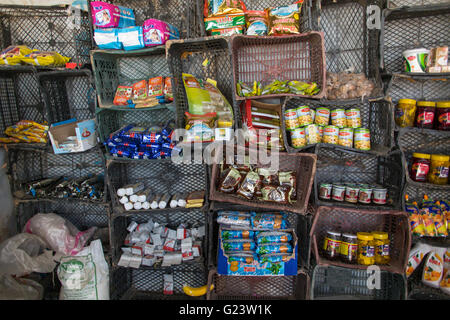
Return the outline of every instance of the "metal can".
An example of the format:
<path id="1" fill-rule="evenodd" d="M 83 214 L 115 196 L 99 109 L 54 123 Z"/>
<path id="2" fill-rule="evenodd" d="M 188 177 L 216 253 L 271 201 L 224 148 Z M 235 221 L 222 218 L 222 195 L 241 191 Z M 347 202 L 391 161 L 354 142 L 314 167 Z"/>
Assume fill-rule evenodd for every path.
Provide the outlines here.
<path id="1" fill-rule="evenodd" d="M 332 184 L 322 183 L 319 188 L 319 198 L 326 200 L 330 200 L 331 199 L 332 191 Z"/>
<path id="2" fill-rule="evenodd" d="M 372 189 L 370 186 L 366 185 L 361 185 L 360 188 L 358 200 L 361 203 L 365 204 L 369 204 L 371 203 L 372 193 Z"/>
<path id="3" fill-rule="evenodd" d="M 323 140 L 324 131 L 324 127 L 319 125 L 318 127 L 320 138 L 320 142 L 324 141 Z"/>
<path id="4" fill-rule="evenodd" d="M 345 110 L 343 109 L 336 109 L 331 112 L 331 119 L 332 125 L 336 126 L 339 128 L 344 128 L 346 125 L 346 121 Z"/>
<path id="5" fill-rule="evenodd" d="M 373 203 L 381 205 L 385 205 L 387 202 L 387 189 L 385 188 L 374 188 L 373 191 Z"/>
<path id="6" fill-rule="evenodd" d="M 344 201 L 346 187 L 341 185 L 337 185 L 333 184 L 332 195 L 332 199 L 336 201 L 340 201 L 340 202 Z"/>
<path id="7" fill-rule="evenodd" d="M 339 132 L 338 144 L 341 146 L 343 146 L 351 148 L 353 147 L 353 129 L 351 128 L 341 128 Z"/>
<path id="8" fill-rule="evenodd" d="M 347 185 L 346 188 L 345 197 L 345 201 L 352 203 L 356 203 L 358 202 L 358 198 L 359 192 L 360 191 L 358 186 L 354 185 Z"/>
<path id="9" fill-rule="evenodd" d="M 301 127 L 312 124 L 313 122 L 309 106 L 301 106 L 296 109 L 297 113 L 297 117 L 300 128 Z"/>
<path id="10" fill-rule="evenodd" d="M 335 126 L 331 125 L 332 126 L 325 126 L 324 129 L 323 137 L 322 142 L 325 143 L 338 145 L 339 133 L 339 128 Z"/>
<path id="11" fill-rule="evenodd" d="M 360 128 L 362 124 L 361 117 L 360 109 L 354 108 L 352 108 L 345 111 L 346 121 L 346 126 L 350 128 Z"/>
<path id="12" fill-rule="evenodd" d="M 315 110 L 311 108 L 310 107 L 310 112 L 312 120 L 312 123 L 316 122 L 315 121 L 316 114 L 316 110 Z"/>
<path id="13" fill-rule="evenodd" d="M 356 149 L 365 150 L 367 151 L 371 149 L 371 145 L 370 140 L 371 139 L 370 134 L 370 130 L 365 128 L 358 128 L 354 130 L 354 146 Z"/>
<path id="14" fill-rule="evenodd" d="M 316 113 L 314 123 L 321 126 L 327 126 L 329 123 L 330 115 L 330 111 L 328 108 L 322 107 L 320 107 L 316 109 Z"/>
<path id="15" fill-rule="evenodd" d="M 305 127 L 305 131 L 307 143 L 309 145 L 316 144 L 321 142 L 320 131 L 319 133 L 319 128 L 318 126 L 314 124 L 311 124 Z"/>
<path id="16" fill-rule="evenodd" d="M 284 116 L 285 120 L 286 130 L 294 130 L 299 127 L 297 111 L 296 109 L 289 109 L 285 111 Z"/>
<path id="17" fill-rule="evenodd" d="M 294 130 L 290 131 L 291 137 L 292 148 L 301 148 L 306 146 L 306 140 L 305 129 L 303 128 L 298 128 Z"/>

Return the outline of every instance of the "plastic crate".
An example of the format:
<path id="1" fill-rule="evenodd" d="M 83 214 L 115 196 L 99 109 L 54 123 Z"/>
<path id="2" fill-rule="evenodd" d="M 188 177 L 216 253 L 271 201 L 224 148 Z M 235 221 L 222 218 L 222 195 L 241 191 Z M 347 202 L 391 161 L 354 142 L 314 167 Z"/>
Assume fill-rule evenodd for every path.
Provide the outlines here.
<path id="1" fill-rule="evenodd" d="M 219 187 L 220 165 L 218 160 L 212 165 L 212 169 L 209 199 L 215 201 L 232 203 L 257 208 L 263 208 L 281 211 L 293 212 L 305 215 L 307 210 L 308 203 L 316 170 L 316 163 L 317 157 L 313 154 L 299 153 L 293 154 L 279 153 L 279 171 L 296 171 L 297 187 L 296 191 L 297 195 L 296 202 L 292 204 L 281 204 L 256 200 L 248 200 L 235 194 L 228 194 L 218 191 Z M 252 152 L 245 151 L 244 155 L 254 156 L 256 160 L 258 156 Z"/>
<path id="2" fill-rule="evenodd" d="M 379 65 L 378 50 L 379 45 L 378 41 L 380 31 L 376 29 L 369 29 L 368 24 L 370 12 L 368 14 L 368 7 L 374 5 L 381 8 L 382 0 L 346 0 L 342 1 L 326 0 L 315 0 L 314 2 L 312 15 L 314 20 L 318 20 L 318 30 L 323 31 L 324 36 L 326 59 L 326 68 L 328 72 L 338 73 L 351 68 L 354 73 L 363 73 L 370 79 L 374 81 L 378 88 L 382 88 L 381 79 L 378 66 Z M 380 98 L 383 94 L 374 94 L 374 98 Z"/>
<path id="3" fill-rule="evenodd" d="M 185 128 L 185 119 L 184 115 L 189 109 L 188 101 L 182 78 L 183 73 L 191 74 L 200 79 L 205 80 L 209 78 L 214 79 L 217 83 L 217 87 L 231 105 L 234 105 L 233 92 L 232 64 L 227 37 L 212 36 L 212 37 L 184 40 L 178 40 L 170 41 L 166 44 L 169 66 L 174 79 L 173 87 L 177 116 L 177 128 Z"/>
<path id="4" fill-rule="evenodd" d="M 367 266 L 355 264 L 350 264 L 339 261 L 332 261 L 323 256 L 321 251 L 323 243 L 328 231 L 332 231 L 355 234 L 359 232 L 383 231 L 389 233 L 390 247 L 390 262 L 385 265 L 377 265 L 381 270 L 395 273 L 404 274 L 409 256 L 409 250 L 411 243 L 410 226 L 407 213 L 402 211 L 361 210 L 333 207 L 319 207 L 316 212 L 310 234 L 312 250 L 318 265 L 333 265 L 342 267 L 367 270 Z"/>
<path id="5" fill-rule="evenodd" d="M 22 184 L 28 182 L 41 179 L 61 177 L 62 176 L 70 178 L 77 178 L 85 176 L 89 174 L 105 174 L 106 163 L 101 150 L 97 147 L 83 153 L 79 153 L 56 155 L 45 150 L 33 150 L 17 147 L 8 150 L 8 173 L 11 177 L 10 184 L 15 197 L 22 198 L 32 198 L 32 195 L 26 195 L 24 190 Z M 69 201 L 94 203 L 107 202 L 109 198 L 107 190 L 106 175 L 105 177 L 104 198 L 98 201 L 92 200 L 82 200 L 74 198 L 56 199 L 55 200 L 63 202 Z"/>
<path id="6" fill-rule="evenodd" d="M 309 278 L 307 274 L 299 269 L 298 276 L 273 276 L 262 277 L 254 276 L 250 277 L 240 276 L 225 276 L 217 274 L 216 270 L 211 270 L 209 274 L 208 283 L 208 288 L 212 283 L 215 288 L 211 291 L 207 292 L 207 300 L 306 300 L 308 296 L 309 282 Z"/>
<path id="7" fill-rule="evenodd" d="M 381 67 L 385 72 L 389 73 L 404 72 L 402 54 L 405 50 L 423 47 L 429 49 L 440 46 L 448 46 L 450 39 L 448 35 L 450 16 L 450 6 L 447 1 L 447 5 L 439 5 L 429 6 L 422 8 L 406 8 L 391 10 L 383 10 L 382 21 L 382 26 L 380 40 Z"/>
<path id="8" fill-rule="evenodd" d="M 356 108 L 360 110 L 361 114 L 362 127 L 370 130 L 371 144 L 371 149 L 370 153 L 380 154 L 387 154 L 393 146 L 394 138 L 394 128 L 393 112 L 389 103 L 385 101 L 351 103 L 345 104 L 328 101 L 326 102 L 304 99 L 291 98 L 286 100 L 282 108 L 283 117 L 281 123 L 285 149 L 290 153 L 297 152 L 315 147 L 311 145 L 297 149 L 292 147 L 290 132 L 286 130 L 284 114 L 287 109 L 294 108 L 304 105 L 308 106 L 314 110 L 319 107 L 326 107 L 331 110 L 339 108 L 342 109 Z M 357 149 L 342 147 L 344 149 L 358 151 Z M 331 125 L 331 117 L 330 122 Z"/>
<path id="9" fill-rule="evenodd" d="M 41 123 L 45 120 L 46 116 L 44 108 L 44 104 L 41 98 L 39 83 L 37 77 L 37 69 L 30 67 L 6 67 L 2 66 L 0 69 L 0 134 L 3 135 L 4 130 L 9 126 L 13 125 L 21 120 L 32 120 Z"/>
<path id="10" fill-rule="evenodd" d="M 0 6 L 0 25 L 2 25 L 2 48 L 11 45 L 26 45 L 31 49 L 37 49 L 43 51 L 55 51 L 63 55 L 71 58 L 71 62 L 81 63 L 82 64 L 89 63 L 89 51 L 91 48 L 91 40 L 88 14 L 78 9 L 67 6 L 55 6 L 51 7 L 37 6 L 6 6 Z"/>
<path id="11" fill-rule="evenodd" d="M 241 81 L 249 85 L 253 85 L 254 81 L 260 81 L 263 86 L 267 85 L 274 80 L 298 80 L 308 82 L 316 82 L 321 91 L 317 94 L 309 97 L 315 99 L 319 99 L 325 96 L 326 92 L 326 76 L 324 42 L 324 37 L 323 33 L 313 31 L 308 33 L 297 35 L 279 37 L 263 36 L 251 36 L 235 35 L 231 37 L 231 46 L 233 65 L 233 90 L 236 100 L 241 100 L 259 98 L 276 98 L 284 96 L 301 96 L 303 95 L 285 94 L 274 94 L 261 96 L 243 97 L 238 96 L 236 89 L 236 84 Z"/>
<path id="12" fill-rule="evenodd" d="M 183 193 L 196 191 L 205 190 L 205 198 L 204 206 L 206 207 L 208 203 L 207 196 L 208 185 L 207 176 L 207 170 L 205 165 L 193 163 L 191 164 L 177 164 L 172 162 L 170 158 L 165 160 L 145 161 L 131 161 L 117 160 L 109 163 L 107 170 L 108 185 L 111 193 L 111 199 L 116 213 L 124 213 L 124 207 L 119 201 L 117 194 L 118 189 L 128 184 L 142 182 L 144 183 L 146 188 L 150 189 L 153 194 L 159 193 L 173 195 L 179 192 Z M 180 210 L 168 208 L 166 209 L 149 210 L 149 212 L 167 211 L 168 212 L 172 211 L 176 212 Z M 132 210 L 127 213 L 136 213 L 141 211 Z"/>
<path id="13" fill-rule="evenodd" d="M 387 0 L 387 8 L 390 9 L 394 9 L 402 7 L 407 7 L 426 6 L 440 4 L 445 4 L 449 2 L 446 0 Z"/>
<path id="14" fill-rule="evenodd" d="M 369 288 L 368 284 L 373 285 L 373 281 L 370 274 L 365 270 L 351 269 L 333 266 L 316 266 L 313 271 L 310 294 L 311 300 L 406 300 L 407 290 L 407 283 L 404 275 L 382 271 L 379 273 L 380 279 L 379 288 Z"/>
<path id="15" fill-rule="evenodd" d="M 95 119 L 95 107 L 96 95 L 91 72 L 85 68 L 84 70 L 64 71 L 44 72 L 38 73 L 38 78 L 42 95 L 46 108 L 47 119 L 50 124 L 76 118 L 78 121 L 91 119 Z"/>
<path id="16" fill-rule="evenodd" d="M 406 182 L 403 190 L 402 205 L 403 210 L 405 210 L 405 206 L 406 202 L 405 200 L 405 196 L 408 195 L 408 202 L 418 201 L 416 203 L 420 203 L 424 200 L 424 195 L 427 195 L 429 199 L 435 201 L 440 200 L 444 200 L 449 199 L 450 190 L 448 185 L 444 186 L 435 185 L 427 183 L 422 183 L 416 182 L 410 183 Z"/>
<path id="17" fill-rule="evenodd" d="M 93 50 L 91 53 L 91 58 L 98 99 L 98 107 L 103 108 L 115 108 L 113 103 L 118 85 L 131 85 L 141 80 L 148 80 L 151 78 L 159 76 L 169 77 L 171 76 L 165 54 L 165 47 L 155 47 L 131 51 L 117 50 Z"/>
<path id="18" fill-rule="evenodd" d="M 295 230 L 298 241 L 298 267 L 306 269 L 310 267 L 310 246 L 309 231 L 311 227 L 312 220 L 310 215 L 306 216 L 294 214 L 296 213 L 285 212 L 287 221 L 289 222 L 290 227 Z M 231 210 L 236 211 L 259 212 L 263 213 L 265 210 L 261 211 L 250 207 L 246 208 L 239 206 L 228 204 L 217 207 L 215 206 L 211 209 L 208 216 L 209 218 L 209 252 L 208 256 L 209 258 L 208 265 L 210 268 L 217 267 L 217 262 L 219 231 L 219 225 L 216 221 L 219 211 L 226 211 Z M 308 213 L 312 213 L 313 212 L 310 207 Z M 272 210 L 267 212 L 270 213 L 275 212 Z"/>
<path id="19" fill-rule="evenodd" d="M 316 152 L 318 158 L 316 175 L 314 185 L 314 200 L 316 205 L 321 206 L 328 206 L 345 207 L 358 209 L 381 210 L 385 210 L 400 209 L 404 174 L 401 162 L 401 152 L 393 152 L 385 156 L 377 156 L 377 155 L 345 150 L 338 147 L 334 147 L 327 145 L 317 145 Z M 388 191 L 388 203 L 385 205 L 369 204 L 342 202 L 331 200 L 323 200 L 319 198 L 319 188 L 321 183 L 333 184 L 334 183 L 344 183 L 346 182 L 368 184 L 370 185 L 377 184 L 383 185 Z"/>
<path id="20" fill-rule="evenodd" d="M 184 294 L 183 287 L 186 284 L 193 287 L 197 287 L 204 286 L 207 282 L 207 275 L 205 271 L 197 266 L 185 264 L 168 268 L 155 270 L 149 269 L 113 268 L 110 277 L 110 282 L 111 300 L 204 300 L 205 296 L 197 297 L 191 297 Z M 164 285 L 164 274 L 173 273 L 174 285 L 174 295 L 163 295 Z"/>
<path id="21" fill-rule="evenodd" d="M 181 38 L 193 38 L 202 36 L 203 31 L 200 27 L 200 23 L 197 21 L 198 17 L 196 4 L 196 0 L 112 0 L 106 0 L 105 2 L 126 7 L 132 9 L 136 20 L 136 26 L 142 26 L 146 19 L 157 19 L 169 23 L 174 26 L 179 30 Z M 88 1 L 89 13 L 89 19 L 92 31 L 96 28 L 92 23 L 92 13 L 90 4 L 91 0 Z M 95 45 L 94 39 L 92 36 L 93 48 Z"/>

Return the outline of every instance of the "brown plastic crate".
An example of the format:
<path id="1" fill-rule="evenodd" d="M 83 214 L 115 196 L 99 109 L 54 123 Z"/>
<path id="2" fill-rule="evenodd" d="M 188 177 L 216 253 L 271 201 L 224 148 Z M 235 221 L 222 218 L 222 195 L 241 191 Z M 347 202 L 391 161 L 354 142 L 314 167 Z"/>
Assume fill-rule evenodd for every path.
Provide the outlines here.
<path id="1" fill-rule="evenodd" d="M 324 42 L 324 33 L 315 31 L 302 34 L 289 36 L 250 36 L 236 35 L 231 37 L 231 47 L 233 66 L 233 91 L 235 92 L 236 100 L 240 100 L 262 98 L 274 98 L 287 96 L 306 97 L 317 99 L 325 97 L 326 93 L 326 68 Z M 310 82 L 316 82 L 321 90 L 316 96 L 309 96 L 290 94 L 276 94 L 260 96 L 246 97 L 237 96 L 236 87 L 238 80 L 253 86 L 254 81 L 260 81 L 263 86 L 268 84 L 274 80 L 296 80 Z"/>
<path id="2" fill-rule="evenodd" d="M 290 154 L 279 152 L 279 171 L 295 171 L 297 179 L 297 198 L 295 203 L 291 204 L 280 204 L 255 200 L 248 200 L 233 194 L 228 194 L 218 191 L 220 168 L 220 161 L 216 161 L 212 166 L 211 182 L 210 186 L 210 200 L 233 203 L 258 208 L 266 208 L 281 211 L 287 211 L 305 215 L 307 210 L 308 202 L 313 184 L 316 170 L 317 155 L 313 154 L 302 153 Z M 249 154 L 247 149 L 245 154 Z"/>
<path id="3" fill-rule="evenodd" d="M 389 272 L 402 274 L 405 272 L 408 259 L 411 241 L 410 226 L 407 213 L 400 211 L 358 210 L 334 207 L 319 207 L 316 212 L 310 233 L 312 251 L 316 259 L 318 265 L 332 265 L 349 268 L 360 269 L 367 269 L 367 266 L 360 265 L 328 260 L 319 253 L 319 246 L 322 246 L 327 231 L 333 231 L 350 233 L 379 231 L 388 232 L 390 241 L 390 254 L 391 260 L 389 264 L 385 265 L 379 265 L 380 270 Z"/>

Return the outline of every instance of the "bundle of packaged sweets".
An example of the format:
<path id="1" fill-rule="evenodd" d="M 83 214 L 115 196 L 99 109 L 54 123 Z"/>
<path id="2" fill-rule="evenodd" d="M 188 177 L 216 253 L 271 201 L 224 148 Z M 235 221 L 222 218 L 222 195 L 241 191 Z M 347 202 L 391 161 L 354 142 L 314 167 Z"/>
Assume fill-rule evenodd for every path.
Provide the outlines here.
<path id="1" fill-rule="evenodd" d="M 167 193 L 155 193 L 150 190 L 152 189 L 145 188 L 144 182 L 140 182 L 123 186 L 117 190 L 117 196 L 119 197 L 119 201 L 124 207 L 125 211 L 136 210 L 150 210 L 164 209 L 169 207 L 172 208 L 199 208 L 203 207 L 205 194 L 204 191 L 188 192 L 182 192 L 171 195 Z"/>
<path id="2" fill-rule="evenodd" d="M 30 182 L 24 183 L 23 187 L 27 195 L 37 198 L 53 197 L 58 198 L 75 198 L 80 199 L 101 200 L 104 196 L 104 175 L 98 175 L 88 174 L 88 175 L 72 179 L 65 177 L 48 178 Z"/>
<path id="3" fill-rule="evenodd" d="M 6 128 L 4 132 L 8 137 L 0 137 L 0 143 L 47 143 L 48 139 L 47 134 L 49 128 L 47 124 L 40 124 L 36 122 L 28 120 L 22 120 L 12 126 Z"/>
<path id="4" fill-rule="evenodd" d="M 409 278 L 421 263 L 426 256 L 426 258 L 421 279 L 424 284 L 431 287 L 442 290 L 445 294 L 450 294 L 450 248 L 432 246 L 421 242 L 419 242 L 411 249 L 406 270 L 406 276 Z"/>
<path id="5" fill-rule="evenodd" d="M 309 96 L 313 96 L 318 94 L 321 90 L 317 83 L 313 82 L 309 83 L 301 81 L 293 80 L 273 80 L 273 81 L 264 85 L 261 81 L 254 81 L 253 85 L 239 81 L 236 85 L 236 92 L 238 96 L 243 97 L 261 96 L 265 95 L 284 94 L 292 94 Z"/>
<path id="6" fill-rule="evenodd" d="M 273 202 L 281 204 L 290 204 L 296 202 L 297 194 L 297 175 L 295 171 L 276 171 L 265 168 L 260 168 L 249 164 L 243 165 L 239 165 L 221 164 L 220 176 L 218 186 L 218 191 L 228 194 L 233 194 L 248 200 L 256 200 L 268 202 Z M 238 164 L 243 162 L 234 162 Z"/>
<path id="7" fill-rule="evenodd" d="M 124 241 L 124 246 L 121 248 L 122 252 L 118 265 L 124 267 L 139 268 L 140 266 L 157 267 L 164 267 L 201 260 L 202 254 L 202 240 L 205 236 L 205 226 L 198 223 L 191 224 L 187 223 L 182 223 L 174 227 L 163 223 L 159 223 L 150 219 L 148 222 L 139 224 L 135 221 L 131 221 L 127 228 L 128 233 Z"/>
<path id="8" fill-rule="evenodd" d="M 171 157 L 174 150 L 179 156 L 182 152 L 182 148 L 178 147 L 176 141 L 172 141 L 173 131 L 173 121 L 171 121 L 162 127 L 158 126 L 147 127 L 134 124 L 127 125 L 115 132 L 111 134 L 104 144 L 109 148 L 109 153 L 113 156 L 134 159 L 163 159 Z"/>
<path id="9" fill-rule="evenodd" d="M 267 262 L 272 263 L 286 262 L 292 258 L 294 252 L 293 231 L 289 229 L 289 224 L 283 213 L 261 213 L 249 212 L 227 211 L 219 211 L 217 219 L 217 223 L 221 226 L 220 231 L 220 246 L 223 247 L 232 271 L 233 267 L 237 267 L 239 261 L 250 265 L 256 262 L 262 264 Z"/>
<path id="10" fill-rule="evenodd" d="M 159 77 L 150 78 L 149 80 L 142 80 L 130 85 L 119 85 L 117 88 L 113 104 L 119 106 L 126 106 L 132 108 L 146 108 L 173 102 L 172 78 L 159 76 Z"/>
<path id="11" fill-rule="evenodd" d="M 405 197 L 406 201 L 405 207 L 405 211 L 408 212 L 412 235 L 422 237 L 447 237 L 450 230 L 450 202 L 445 200 L 430 201 L 426 194 L 419 205 L 417 201 L 409 202 L 409 198 L 407 194 Z"/>
<path id="12" fill-rule="evenodd" d="M 95 27 L 98 27 L 94 31 L 94 39 L 97 45 L 101 49 L 114 49 L 135 50 L 160 45 L 164 45 L 168 40 L 180 38 L 178 29 L 172 25 L 163 21 L 152 19 L 145 20 L 142 26 L 136 26 L 135 17 L 134 13 L 132 9 L 99 1 L 91 2 L 92 20 Z"/>
<path id="13" fill-rule="evenodd" d="M 1 52 L 0 53 L 0 65 L 8 65 L 12 66 L 17 65 L 29 65 L 38 66 L 59 67 L 63 67 L 70 61 L 69 57 L 62 56 L 62 55 L 54 51 L 40 51 L 35 49 L 31 49 L 23 45 L 17 46 L 10 46 Z"/>

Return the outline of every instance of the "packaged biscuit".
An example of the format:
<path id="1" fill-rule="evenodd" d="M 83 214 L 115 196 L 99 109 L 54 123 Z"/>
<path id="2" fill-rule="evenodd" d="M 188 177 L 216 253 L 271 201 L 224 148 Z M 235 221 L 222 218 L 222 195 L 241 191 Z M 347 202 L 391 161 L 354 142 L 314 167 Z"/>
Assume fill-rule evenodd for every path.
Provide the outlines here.
<path id="1" fill-rule="evenodd" d="M 204 21 L 205 25 L 205 29 L 208 31 L 212 30 L 225 29 L 237 27 L 242 27 L 242 29 L 245 25 L 245 16 L 242 12 L 241 14 L 234 14 L 205 18 Z"/>
<path id="2" fill-rule="evenodd" d="M 263 243 L 265 244 L 258 245 L 256 249 L 256 253 L 260 255 L 275 253 L 291 253 L 293 252 L 293 248 L 291 244 L 287 243 L 279 244 L 281 243 Z"/>
<path id="3" fill-rule="evenodd" d="M 270 8 L 266 9 L 268 15 L 269 25 L 268 36 L 286 34 L 300 34 L 300 22 L 299 24 L 301 8 L 302 4 L 296 3 L 288 6 L 283 6 L 275 8 Z"/>
<path id="4" fill-rule="evenodd" d="M 206 17 L 226 15 L 234 14 L 238 13 L 243 14 L 246 9 L 244 2 L 241 0 L 204 0 L 204 16 Z"/>
<path id="5" fill-rule="evenodd" d="M 258 245 L 266 243 L 286 243 L 292 240 L 292 236 L 290 233 L 284 232 L 259 232 L 256 237 L 256 241 Z"/>
<path id="6" fill-rule="evenodd" d="M 273 263 L 286 262 L 290 260 L 292 258 L 291 254 L 281 253 L 270 253 L 268 254 L 264 254 L 260 255 L 259 260 L 260 263 L 268 263 L 266 262 Z"/>
<path id="7" fill-rule="evenodd" d="M 17 65 L 22 63 L 22 59 L 27 55 L 34 51 L 33 50 L 24 45 L 21 45 L 17 46 L 10 46 L 8 47 L 0 53 L 0 65 Z"/>
<path id="8" fill-rule="evenodd" d="M 286 229 L 288 226 L 286 221 L 283 216 L 284 215 L 278 214 L 256 214 L 251 217 L 251 223 L 253 228 L 258 229 L 274 230 L 277 229 Z"/>
<path id="9" fill-rule="evenodd" d="M 164 78 L 160 76 L 161 77 L 158 77 L 152 78 L 148 80 L 148 95 L 149 97 L 154 96 L 159 96 L 163 95 L 164 85 Z"/>
<path id="10" fill-rule="evenodd" d="M 241 26 L 237 26 L 235 27 L 219 29 L 214 29 L 211 31 L 211 35 L 230 36 L 234 35 L 235 34 L 243 34 L 243 27 Z"/>
<path id="11" fill-rule="evenodd" d="M 226 240 L 222 241 L 223 247 L 225 252 L 234 251 L 254 251 L 256 248 L 256 243 L 252 240 L 238 239 L 234 239 L 236 240 Z"/>
<path id="12" fill-rule="evenodd" d="M 248 264 L 252 264 L 253 262 L 258 260 L 258 258 L 256 254 L 254 252 L 250 251 L 249 252 L 245 251 L 239 251 L 237 252 L 233 252 L 228 255 L 228 261 L 229 263 L 234 262 L 242 262 Z"/>
<path id="13" fill-rule="evenodd" d="M 254 237 L 255 233 L 254 231 L 248 230 L 222 230 L 221 234 L 221 238 L 224 240 L 239 239 L 251 239 Z"/>
<path id="14" fill-rule="evenodd" d="M 70 58 L 63 56 L 56 52 L 34 51 L 24 56 L 22 60 L 26 64 L 38 66 L 43 66 L 62 67 L 66 65 L 66 63 L 70 61 Z"/>
<path id="15" fill-rule="evenodd" d="M 217 223 L 224 225 L 236 227 L 249 228 L 251 227 L 251 215 L 250 213 L 234 211 L 222 211 L 218 213 Z"/>
<path id="16" fill-rule="evenodd" d="M 148 95 L 148 91 L 147 82 L 146 80 L 143 80 L 133 84 L 132 99 L 133 103 L 140 103 L 138 102 L 147 99 Z"/>
<path id="17" fill-rule="evenodd" d="M 246 35 L 263 36 L 267 35 L 268 31 L 268 19 L 267 12 L 265 11 L 253 11 L 247 10 L 245 13 L 246 24 L 247 32 L 246 30 Z"/>
<path id="18" fill-rule="evenodd" d="M 131 100 L 132 95 L 133 91 L 133 86 L 118 86 L 115 97 L 113 101 L 113 104 L 116 105 L 129 105 L 128 100 Z"/>

